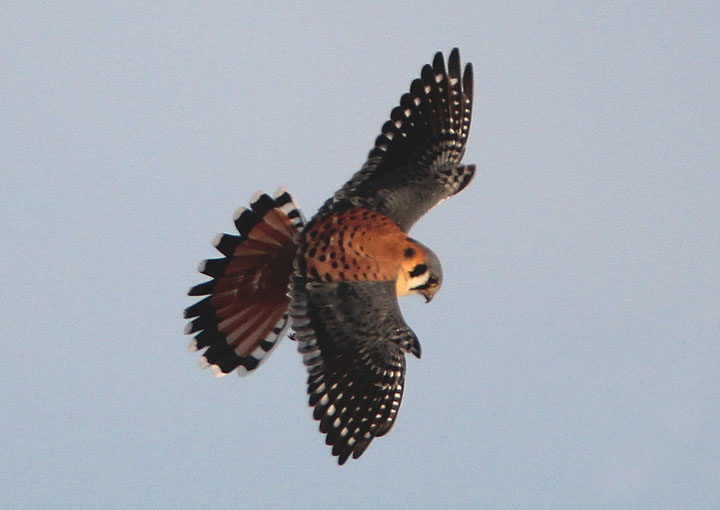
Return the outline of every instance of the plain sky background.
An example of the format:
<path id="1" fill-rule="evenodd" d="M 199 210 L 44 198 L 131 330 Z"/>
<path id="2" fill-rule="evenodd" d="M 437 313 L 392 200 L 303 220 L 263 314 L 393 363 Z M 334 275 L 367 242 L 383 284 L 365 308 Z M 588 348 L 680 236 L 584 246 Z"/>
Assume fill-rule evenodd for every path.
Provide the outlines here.
<path id="1" fill-rule="evenodd" d="M 0 367 L 0 507 L 10 509 L 127 508 L 263 508 L 720 509 L 720 2 L 694 2 L 378 2 L 352 8 L 333 3 L 163 2 L 4 2 L 0 10 L 0 250 L 2 351 Z M 465 161 L 479 165 L 473 185 L 420 220 L 411 234 L 437 251 L 445 270 L 444 288 L 429 306 L 418 297 L 401 300 L 405 318 L 421 339 L 424 359 L 408 361 L 407 389 L 397 424 L 388 436 L 375 440 L 361 459 L 338 468 L 306 405 L 304 368 L 292 342 L 285 340 L 258 372 L 242 380 L 234 375 L 217 380 L 197 368 L 198 354 L 188 354 L 182 310 L 193 302 L 185 291 L 204 278 L 195 272 L 199 260 L 217 255 L 210 242 L 217 233 L 232 230 L 232 213 L 259 189 L 290 188 L 308 216 L 361 166 L 389 112 L 436 51 L 455 47 L 475 68 L 475 110 Z"/>

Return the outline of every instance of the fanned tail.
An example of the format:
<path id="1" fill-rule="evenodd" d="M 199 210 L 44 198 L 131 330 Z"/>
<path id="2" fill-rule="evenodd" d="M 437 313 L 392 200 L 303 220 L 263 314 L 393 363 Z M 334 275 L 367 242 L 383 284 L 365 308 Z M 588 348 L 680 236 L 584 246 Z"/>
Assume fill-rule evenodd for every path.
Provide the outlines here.
<path id="1" fill-rule="evenodd" d="M 250 209 L 241 208 L 235 215 L 235 224 L 240 235 L 220 234 L 213 244 L 225 257 L 206 260 L 200 264 L 199 271 L 213 279 L 190 288 L 189 296 L 208 296 L 184 310 L 184 317 L 192 320 L 186 325 L 185 333 L 195 335 L 189 346 L 192 351 L 206 349 L 201 360 L 202 365 L 211 367 L 216 376 L 222 376 L 236 369 L 241 376 L 257 368 L 275 346 L 287 327 L 289 299 L 288 293 L 293 261 L 297 250 L 296 235 L 305 222 L 301 212 L 288 192 L 280 188 L 274 197 L 259 193 L 253 197 Z"/>

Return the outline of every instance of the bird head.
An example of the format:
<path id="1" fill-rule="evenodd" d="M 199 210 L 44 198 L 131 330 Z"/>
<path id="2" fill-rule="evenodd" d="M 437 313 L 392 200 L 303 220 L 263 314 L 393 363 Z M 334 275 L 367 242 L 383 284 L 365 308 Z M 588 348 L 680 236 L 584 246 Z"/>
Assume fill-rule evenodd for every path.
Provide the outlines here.
<path id="1" fill-rule="evenodd" d="M 438 291 L 442 283 L 442 268 L 439 260 L 432 250 L 416 241 L 413 242 L 416 252 L 409 262 L 403 265 L 398 280 L 398 295 L 415 294 L 420 294 L 425 298 L 426 302 L 430 302 Z"/>

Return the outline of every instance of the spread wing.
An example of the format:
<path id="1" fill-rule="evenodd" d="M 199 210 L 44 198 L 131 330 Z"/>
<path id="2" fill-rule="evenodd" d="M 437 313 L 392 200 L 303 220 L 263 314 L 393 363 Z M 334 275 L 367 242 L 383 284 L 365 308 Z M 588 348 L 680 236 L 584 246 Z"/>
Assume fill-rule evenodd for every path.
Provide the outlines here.
<path id="1" fill-rule="evenodd" d="M 350 455 L 357 459 L 374 438 L 388 432 L 394 423 L 403 395 L 406 351 L 420 357 L 420 345 L 415 335 L 402 318 L 395 293 L 395 284 L 391 281 L 329 282 L 312 281 L 296 274 L 293 278 L 290 313 L 299 349 L 308 370 L 308 392 L 314 418 L 320 421 L 319 430 L 326 434 L 326 443 L 333 446 L 332 452 L 342 465 Z"/>
<path id="2" fill-rule="evenodd" d="M 447 70 L 442 52 L 435 55 L 432 65 L 424 65 L 420 77 L 412 82 L 409 93 L 402 95 L 399 106 L 392 110 L 389 121 L 384 124 L 365 165 L 321 208 L 318 215 L 352 207 L 364 207 L 378 211 L 393 219 L 405 232 L 426 212 L 442 200 L 456 194 L 469 184 L 475 172 L 474 165 L 460 166 L 470 128 L 473 90 L 472 64 L 467 64 L 461 74 L 459 51 L 455 47 L 449 56 Z"/>

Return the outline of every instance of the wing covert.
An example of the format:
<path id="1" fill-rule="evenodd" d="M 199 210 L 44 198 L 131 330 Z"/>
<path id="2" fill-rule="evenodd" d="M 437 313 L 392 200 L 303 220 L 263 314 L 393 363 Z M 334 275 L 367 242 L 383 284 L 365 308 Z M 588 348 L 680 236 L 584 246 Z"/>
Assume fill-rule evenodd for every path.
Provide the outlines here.
<path id="1" fill-rule="evenodd" d="M 314 418 L 320 421 L 319 430 L 326 435 L 326 443 L 333 446 L 332 452 L 342 465 L 350 455 L 357 459 L 374 438 L 388 432 L 394 423 L 402 398 L 405 370 L 405 353 L 409 352 L 420 357 L 420 346 L 416 336 L 404 321 L 397 303 L 394 282 L 363 281 L 357 282 L 317 282 L 295 274 L 293 278 L 290 313 L 298 345 L 308 372 L 308 392 Z"/>
<path id="2" fill-rule="evenodd" d="M 349 207 L 367 207 L 391 217 L 406 233 L 418 218 L 442 200 L 456 194 L 469 184 L 475 172 L 475 165 L 459 165 L 465 150 L 471 121 L 473 88 L 472 65 L 468 63 L 461 73 L 459 50 L 454 48 L 449 56 L 447 68 L 441 51 L 436 54 L 432 64 L 424 65 L 420 77 L 412 82 L 409 93 L 402 95 L 399 106 L 393 109 L 364 165 L 319 211 L 319 215 Z"/>

